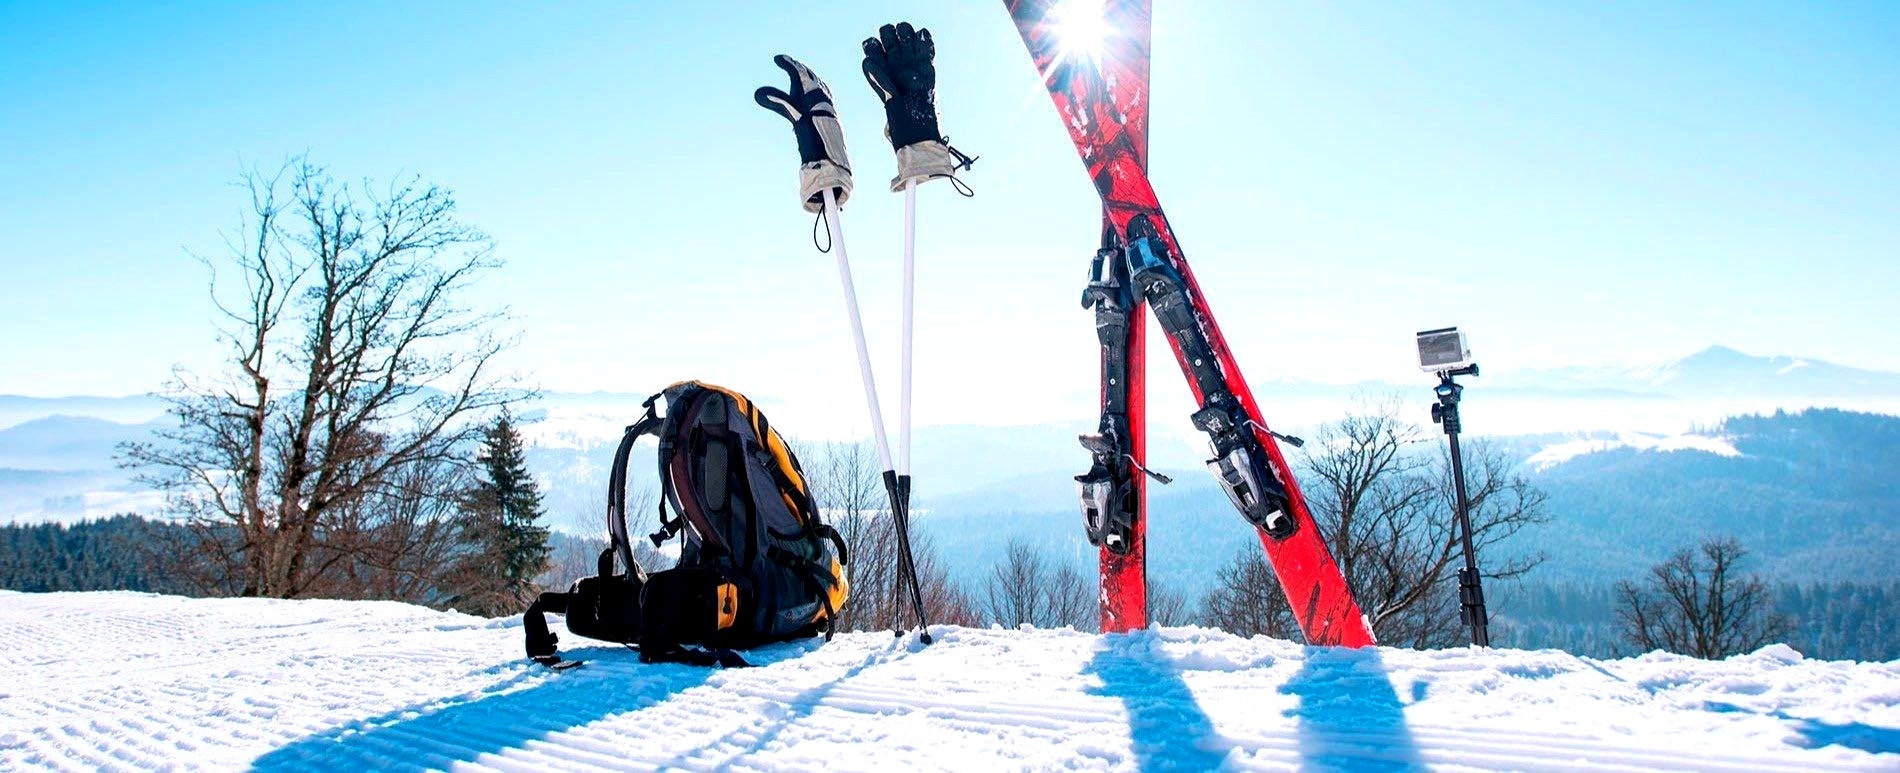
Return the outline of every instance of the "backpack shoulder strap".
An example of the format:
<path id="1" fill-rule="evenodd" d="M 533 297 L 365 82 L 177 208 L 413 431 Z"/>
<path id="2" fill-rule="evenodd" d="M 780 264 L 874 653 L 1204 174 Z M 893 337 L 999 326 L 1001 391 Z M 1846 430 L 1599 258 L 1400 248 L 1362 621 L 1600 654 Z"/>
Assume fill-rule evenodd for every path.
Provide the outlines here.
<path id="1" fill-rule="evenodd" d="M 667 399 L 666 415 L 654 421 L 652 431 L 658 441 L 658 451 L 656 455 L 657 473 L 660 488 L 658 499 L 658 530 L 647 536 L 656 548 L 679 533 L 684 526 L 682 515 L 684 511 L 669 467 L 679 449 L 678 444 L 684 423 L 690 421 L 695 398 L 705 390 L 699 381 L 683 381 L 671 385 L 657 395 L 649 399 L 649 403 L 661 396 Z M 669 518 L 668 507 L 670 502 L 674 514 Z M 649 418 L 654 409 L 649 405 Z"/>
<path id="2" fill-rule="evenodd" d="M 661 394 L 654 394 L 643 403 L 646 410 L 641 419 L 626 428 L 610 468 L 606 515 L 611 550 L 619 555 L 629 574 L 644 575 L 633 558 L 626 522 L 627 475 L 631 451 L 637 440 L 644 435 L 657 433 L 663 421 L 658 416 L 655 404 Z M 664 523 L 664 502 L 661 517 Z"/>

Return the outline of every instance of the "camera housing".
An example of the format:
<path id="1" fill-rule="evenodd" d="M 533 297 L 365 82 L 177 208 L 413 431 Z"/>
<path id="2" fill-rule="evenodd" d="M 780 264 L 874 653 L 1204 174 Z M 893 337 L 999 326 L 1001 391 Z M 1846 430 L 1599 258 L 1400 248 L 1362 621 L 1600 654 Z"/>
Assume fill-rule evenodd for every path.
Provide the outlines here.
<path id="1" fill-rule="evenodd" d="M 1417 344 L 1420 366 L 1423 371 L 1433 373 L 1460 370 L 1473 364 L 1474 360 L 1465 335 L 1454 327 L 1417 332 Z"/>

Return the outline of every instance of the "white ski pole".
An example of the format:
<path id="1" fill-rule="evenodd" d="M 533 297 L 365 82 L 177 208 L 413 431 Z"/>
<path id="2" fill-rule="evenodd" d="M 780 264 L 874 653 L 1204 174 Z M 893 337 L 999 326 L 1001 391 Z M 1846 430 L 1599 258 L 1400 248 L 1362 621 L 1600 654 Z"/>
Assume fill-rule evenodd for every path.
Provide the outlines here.
<path id="1" fill-rule="evenodd" d="M 810 69 L 788 56 L 779 55 L 773 61 L 790 76 L 790 91 L 767 86 L 754 91 L 754 101 L 791 122 L 799 146 L 801 203 L 809 208 L 812 194 L 819 191 L 821 208 L 831 239 L 852 332 L 873 433 L 897 531 L 900 578 L 908 578 L 922 643 L 929 644 L 928 623 L 909 548 L 906 497 L 901 493 L 908 479 L 900 480 L 892 460 L 842 230 L 839 206 L 850 190 L 850 170 L 830 90 Z"/>
<path id="2" fill-rule="evenodd" d="M 884 470 L 894 470 L 862 323 L 841 225 L 841 221 L 833 189 L 823 191 L 823 210 L 832 245 L 853 336 L 875 443 Z"/>
<path id="3" fill-rule="evenodd" d="M 899 478 L 893 466 L 860 315 L 841 226 L 841 219 L 833 192 L 828 189 L 823 193 L 824 213 L 831 239 L 851 325 L 875 441 L 883 467 L 886 486 L 889 495 L 899 543 L 899 581 L 896 590 L 901 599 L 904 584 L 908 583 L 915 613 L 919 620 L 919 638 L 925 645 L 931 642 L 909 541 L 906 498 L 901 493 Z"/>
<path id="4" fill-rule="evenodd" d="M 916 192 L 916 181 L 906 181 L 904 192 L 903 262 L 902 267 L 902 308 L 900 364 L 900 428 L 897 472 L 900 478 L 908 478 L 911 472 L 910 461 L 912 417 L 913 308 Z"/>

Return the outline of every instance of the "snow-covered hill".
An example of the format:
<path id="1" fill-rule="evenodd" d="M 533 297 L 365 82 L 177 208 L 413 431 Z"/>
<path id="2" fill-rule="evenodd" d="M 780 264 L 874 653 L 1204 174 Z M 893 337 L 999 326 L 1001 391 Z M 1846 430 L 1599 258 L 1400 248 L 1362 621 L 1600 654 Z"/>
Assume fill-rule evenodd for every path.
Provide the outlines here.
<path id="1" fill-rule="evenodd" d="M 1492 380 L 1497 386 L 1560 391 L 1605 390 L 1686 398 L 1709 398 L 1746 396 L 1828 398 L 1893 397 L 1900 394 L 1900 374 L 1859 369 L 1805 357 L 1750 355 L 1718 344 L 1680 358 L 1632 366 L 1572 367 L 1543 370 L 1506 371 Z"/>
<path id="2" fill-rule="evenodd" d="M 1623 448 L 1645 451 L 1670 452 L 1684 451 L 1705 453 L 1725 457 L 1736 457 L 1741 455 L 1730 439 L 1704 433 L 1693 432 L 1674 435 L 1664 435 L 1636 432 L 1592 433 L 1576 439 L 1567 439 L 1544 446 L 1526 460 L 1533 469 L 1544 470 L 1584 455 Z"/>
<path id="3" fill-rule="evenodd" d="M 758 668 L 726 671 L 640 663 L 628 649 L 570 640 L 568 653 L 589 665 L 557 675 L 521 661 L 519 624 L 383 602 L 199 600 L 125 593 L 0 594 L 0 769 L 144 770 L 161 768 L 379 770 L 465 766 L 495 769 L 1176 769 L 1313 767 L 1579 769 L 1680 768 L 1744 770 L 1893 769 L 1900 765 L 1900 665 L 1809 661 L 1782 646 L 1716 663 L 1659 654 L 1601 662 L 1552 651 L 1346 651 L 1183 627 L 1107 637 L 1064 631 L 940 628 L 933 647 L 875 632 L 776 646 L 749 653 Z"/>

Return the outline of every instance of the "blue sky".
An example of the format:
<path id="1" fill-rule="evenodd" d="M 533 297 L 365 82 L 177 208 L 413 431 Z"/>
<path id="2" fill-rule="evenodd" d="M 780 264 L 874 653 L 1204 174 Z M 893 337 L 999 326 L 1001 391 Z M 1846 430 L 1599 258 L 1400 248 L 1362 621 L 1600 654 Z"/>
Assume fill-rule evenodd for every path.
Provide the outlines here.
<path id="1" fill-rule="evenodd" d="M 911 19 L 936 33 L 944 129 L 978 156 L 972 200 L 933 184 L 919 203 L 919 421 L 953 421 L 978 408 L 1017 418 L 1063 418 L 1094 399 L 1094 343 L 1089 317 L 1076 303 L 1097 220 L 1094 196 L 999 2 L 789 4 L 3 4 L 0 18 L 0 394 L 125 394 L 155 389 L 176 363 L 203 369 L 216 363 L 202 270 L 186 252 L 214 253 L 239 212 L 238 171 L 304 152 L 346 178 L 416 173 L 457 191 L 465 219 L 494 235 L 508 264 L 476 291 L 478 303 L 509 306 L 523 339 L 509 364 L 546 389 L 640 391 L 693 375 L 788 399 L 857 402 L 856 376 L 830 259 L 810 247 L 811 220 L 796 204 L 793 140 L 783 122 L 752 104 L 751 90 L 781 77 L 770 56 L 788 52 L 810 63 L 836 90 L 861 188 L 844 221 L 876 357 L 894 363 L 900 200 L 881 191 L 894 166 L 874 97 L 859 75 L 857 41 L 887 20 Z M 1151 175 L 1250 378 L 1412 379 L 1411 332 L 1458 323 L 1491 369 L 1650 360 L 1716 344 L 1900 371 L 1900 4 L 1621 3 L 1297 4 L 1156 1 Z"/>

